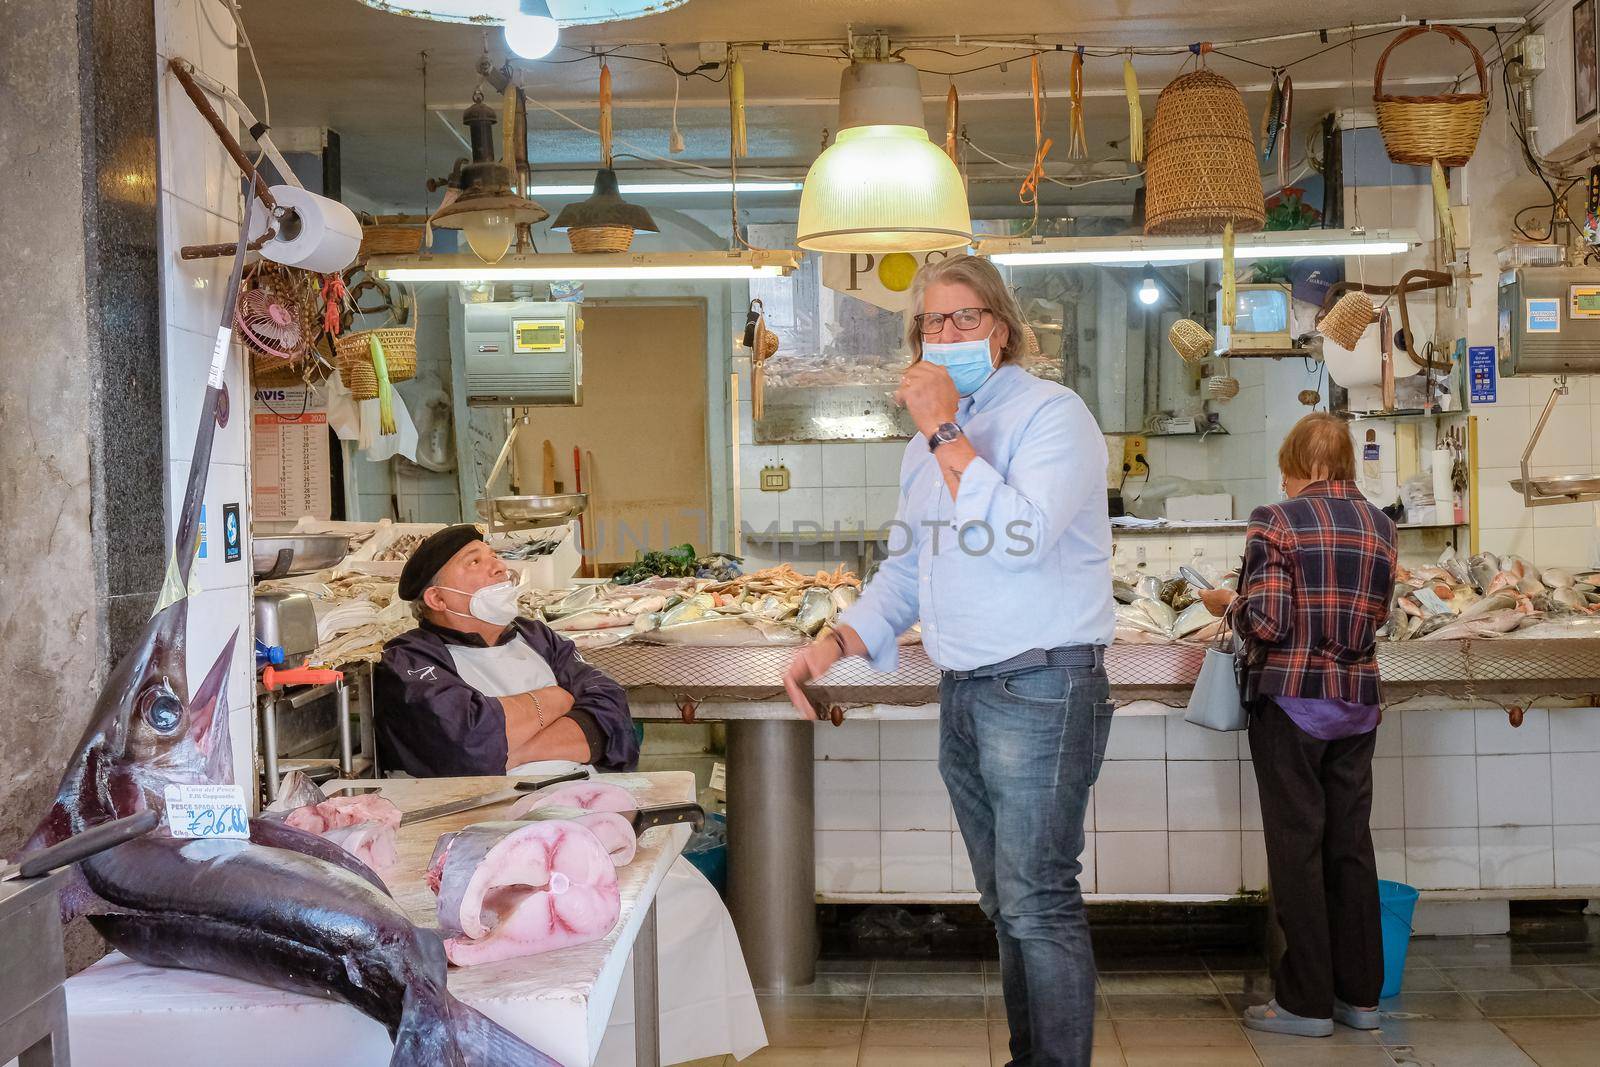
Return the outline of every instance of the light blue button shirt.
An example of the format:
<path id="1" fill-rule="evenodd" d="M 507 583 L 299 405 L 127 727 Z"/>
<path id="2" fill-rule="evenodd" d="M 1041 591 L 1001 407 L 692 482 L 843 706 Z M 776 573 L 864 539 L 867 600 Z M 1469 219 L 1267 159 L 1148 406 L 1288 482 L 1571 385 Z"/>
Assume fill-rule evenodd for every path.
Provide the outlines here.
<path id="1" fill-rule="evenodd" d="M 1094 418 L 1077 393 L 1004 364 L 970 397 L 961 399 L 956 418 L 978 455 L 963 473 L 954 501 L 923 434 L 911 439 L 902 462 L 897 523 L 889 528 L 888 557 L 867 584 L 858 602 L 840 618 L 864 640 L 873 669 L 889 673 L 898 665 L 897 636 L 921 618 L 923 648 L 942 669 L 967 670 L 999 663 L 1027 650 L 1075 644 L 1110 645 L 1115 625 L 1109 568 L 1112 539 L 1107 509 L 1106 446 Z"/>

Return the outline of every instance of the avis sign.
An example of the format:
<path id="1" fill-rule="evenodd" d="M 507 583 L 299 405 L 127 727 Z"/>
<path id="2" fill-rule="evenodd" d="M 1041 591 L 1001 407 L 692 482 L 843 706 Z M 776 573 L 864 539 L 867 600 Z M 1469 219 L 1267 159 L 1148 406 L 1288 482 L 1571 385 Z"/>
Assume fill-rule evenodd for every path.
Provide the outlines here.
<path id="1" fill-rule="evenodd" d="M 821 278 L 824 286 L 890 311 L 901 312 L 909 310 L 911 281 L 919 267 L 927 262 L 945 258 L 951 254 L 950 250 L 913 254 L 903 252 L 881 253 L 826 253 L 821 255 Z"/>

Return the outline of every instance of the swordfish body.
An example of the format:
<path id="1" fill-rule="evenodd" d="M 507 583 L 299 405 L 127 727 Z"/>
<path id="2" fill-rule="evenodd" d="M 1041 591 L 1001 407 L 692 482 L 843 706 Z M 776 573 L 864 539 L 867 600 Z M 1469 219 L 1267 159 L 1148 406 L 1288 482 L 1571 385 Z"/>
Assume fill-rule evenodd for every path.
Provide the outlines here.
<path id="1" fill-rule="evenodd" d="M 342 1000 L 385 1025 L 395 1042 L 391 1067 L 560 1067 L 553 1060 L 451 996 L 447 988 L 447 964 L 438 934 L 413 926 L 372 871 L 331 842 L 272 820 L 251 820 L 249 840 L 181 840 L 158 832 L 82 861 L 63 895 L 64 919 L 85 913 L 111 944 L 142 963 L 220 973 L 283 989 Z M 111 673 L 50 806 L 23 850 L 45 847 L 112 819 L 163 806 L 166 785 L 233 781 L 224 685 L 238 634 L 232 635 L 191 700 L 186 679 L 187 587 L 198 541 L 199 520 L 247 238 L 241 225 L 162 605 L 145 625 L 136 644 Z"/>

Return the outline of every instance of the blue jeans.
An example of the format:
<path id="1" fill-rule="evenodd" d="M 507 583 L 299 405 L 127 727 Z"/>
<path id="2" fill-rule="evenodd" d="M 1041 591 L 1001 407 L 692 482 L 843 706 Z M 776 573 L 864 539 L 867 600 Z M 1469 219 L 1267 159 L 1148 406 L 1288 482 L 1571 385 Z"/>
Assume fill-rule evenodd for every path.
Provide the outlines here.
<path id="1" fill-rule="evenodd" d="M 1040 667 L 995 675 L 957 679 L 946 672 L 940 686 L 941 732 L 939 765 L 969 854 L 983 910 L 996 926 L 1013 1067 L 1086 1067 L 1091 1059 L 1096 974 L 1087 919 L 1078 882 L 1088 799 L 1102 763 L 1111 721 L 1108 680 L 1103 668 Z"/>

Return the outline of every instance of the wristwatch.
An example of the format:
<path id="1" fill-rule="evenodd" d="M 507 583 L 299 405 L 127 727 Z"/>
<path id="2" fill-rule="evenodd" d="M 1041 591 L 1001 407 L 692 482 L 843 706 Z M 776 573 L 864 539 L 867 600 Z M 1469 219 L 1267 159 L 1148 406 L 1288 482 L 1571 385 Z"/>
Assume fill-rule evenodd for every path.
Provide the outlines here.
<path id="1" fill-rule="evenodd" d="M 963 432 L 960 426 L 953 422 L 946 422 L 939 425 L 928 440 L 930 451 L 935 451 L 942 445 L 953 441 L 962 436 Z"/>

